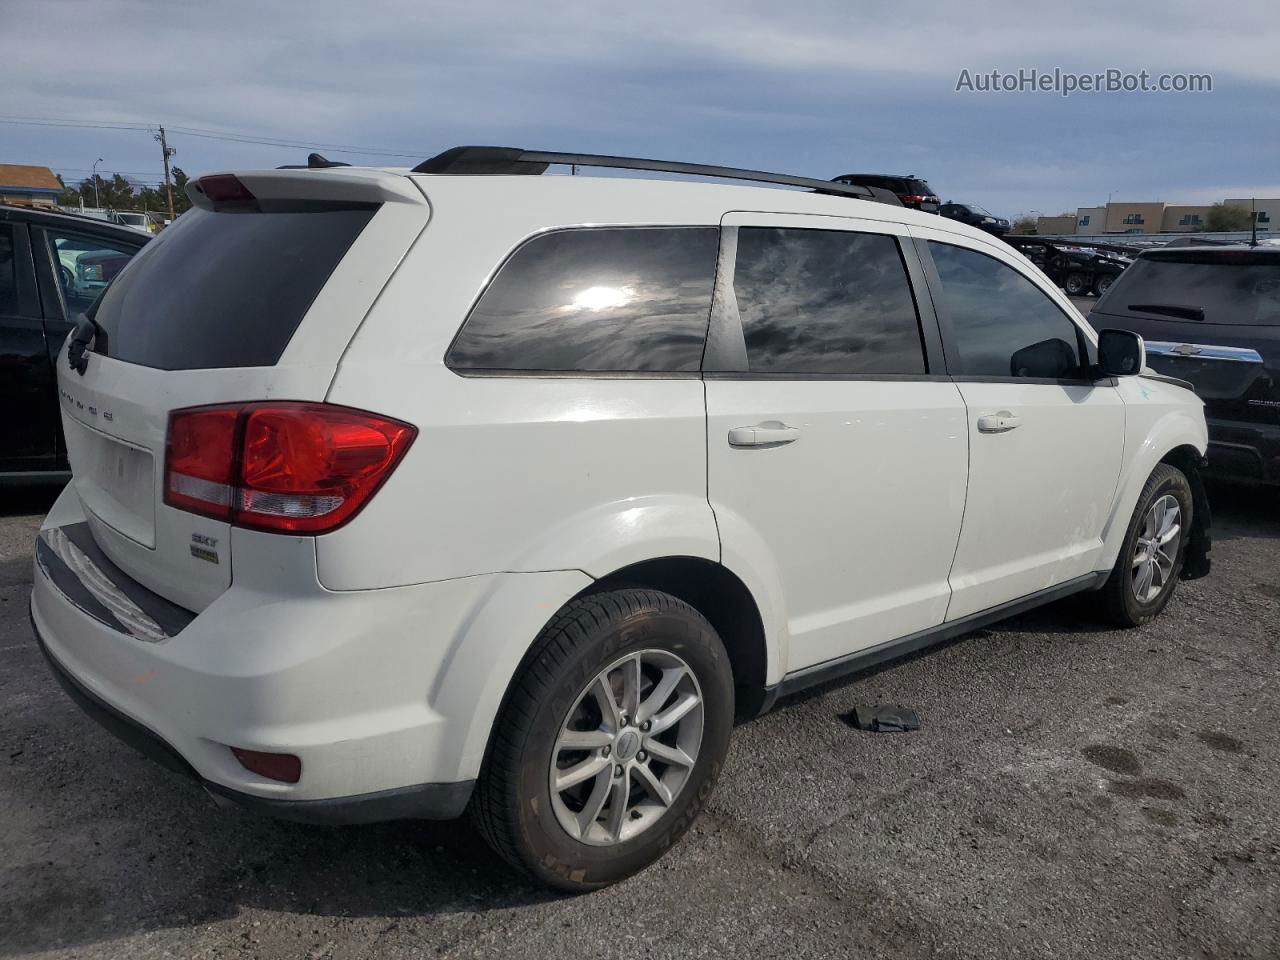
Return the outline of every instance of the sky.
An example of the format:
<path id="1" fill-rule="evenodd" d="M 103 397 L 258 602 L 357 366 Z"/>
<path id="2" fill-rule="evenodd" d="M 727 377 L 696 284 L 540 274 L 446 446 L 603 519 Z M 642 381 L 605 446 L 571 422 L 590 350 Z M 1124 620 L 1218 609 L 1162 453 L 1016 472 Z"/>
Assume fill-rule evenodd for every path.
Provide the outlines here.
<path id="1" fill-rule="evenodd" d="M 1280 50 L 1280 5 L 1273 0 L 1037 3 L 858 3 L 851 0 L 655 0 L 633 3 L 503 0 L 310 0 L 306 3 L 222 0 L 0 0 L 0 116 L 169 127 L 177 164 L 190 174 L 303 162 L 312 146 L 334 160 L 407 166 L 453 145 L 476 144 L 644 156 L 756 168 L 826 178 L 853 171 L 924 176 L 943 199 L 978 203 L 999 214 L 1057 213 L 1114 199 L 1206 203 L 1229 197 L 1280 197 Z M 161 151 L 146 129 L 90 129 L 0 122 L 0 162 L 49 165 L 71 182 L 97 169 L 159 182 Z M 1213 90 L 1199 93 L 957 92 L 961 71 L 1016 73 L 1020 68 L 1087 73 L 1107 70 L 1211 74 Z M 296 144 L 274 146 L 212 138 L 209 134 Z"/>

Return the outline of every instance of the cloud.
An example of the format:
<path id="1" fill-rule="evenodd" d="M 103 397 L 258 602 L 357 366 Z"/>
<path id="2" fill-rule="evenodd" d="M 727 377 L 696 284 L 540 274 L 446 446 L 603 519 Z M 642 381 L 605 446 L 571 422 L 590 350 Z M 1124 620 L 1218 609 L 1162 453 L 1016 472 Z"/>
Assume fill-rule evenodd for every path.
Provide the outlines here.
<path id="1" fill-rule="evenodd" d="M 361 145 L 422 156 L 462 141 L 660 155 L 827 175 L 867 168 L 924 175 L 945 195 L 974 200 L 1005 213 L 1075 207 L 1116 194 L 1188 198 L 1212 182 L 1269 183 L 1279 135 L 1270 121 L 1280 75 L 1274 52 L 1274 5 L 1270 1 L 1233 3 L 1229 17 L 1193 1 L 1127 5 L 1076 0 L 1065 22 L 1061 10 L 1028 3 L 862 4 L 821 0 L 780 5 L 756 0 L 606 4 L 545 0 L 539 3 L 314 0 L 306 4 L 226 1 L 199 7 L 149 0 L 7 0 L 0 69 L 8 110 L 25 115 L 115 119 L 256 133 L 274 138 Z M 958 72 L 1023 67 L 1089 72 L 1109 68 L 1213 73 L 1213 94 L 1085 95 L 955 93 Z M 0 126 L 0 158 L 79 168 L 106 154 L 109 168 L 158 171 L 158 152 L 146 135 Z M 229 144 L 174 134 L 180 163 L 191 170 L 297 162 L 301 151 Z"/>

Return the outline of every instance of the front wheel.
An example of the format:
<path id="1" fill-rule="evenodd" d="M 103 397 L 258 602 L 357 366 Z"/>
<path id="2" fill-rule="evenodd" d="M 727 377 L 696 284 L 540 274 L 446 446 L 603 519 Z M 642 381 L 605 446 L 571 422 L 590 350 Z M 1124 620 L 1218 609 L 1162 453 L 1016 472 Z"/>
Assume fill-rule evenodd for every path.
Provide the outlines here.
<path id="1" fill-rule="evenodd" d="M 1100 299 L 1109 289 L 1117 275 L 1110 273 L 1102 273 L 1097 276 L 1094 285 L 1094 292 Z"/>
<path id="2" fill-rule="evenodd" d="M 504 859 L 549 885 L 574 892 L 595 889 L 626 878 L 658 859 L 687 830 L 714 788 L 727 748 L 734 712 L 732 675 L 727 655 L 715 630 L 696 610 L 671 595 L 646 589 L 619 589 L 585 596 L 569 603 L 537 638 L 498 716 L 472 807 L 479 831 Z"/>
<path id="3" fill-rule="evenodd" d="M 1079 296 L 1084 294 L 1087 289 L 1087 282 L 1084 274 L 1077 272 L 1072 272 L 1067 275 L 1064 281 L 1063 286 L 1064 290 L 1071 296 Z"/>
<path id="4" fill-rule="evenodd" d="M 1101 612 L 1110 622 L 1123 627 L 1140 626 L 1157 616 L 1169 602 L 1181 574 L 1193 518 L 1193 499 L 1190 485 L 1185 475 L 1174 466 L 1161 463 L 1151 474 L 1140 496 L 1115 565 L 1099 596 Z"/>

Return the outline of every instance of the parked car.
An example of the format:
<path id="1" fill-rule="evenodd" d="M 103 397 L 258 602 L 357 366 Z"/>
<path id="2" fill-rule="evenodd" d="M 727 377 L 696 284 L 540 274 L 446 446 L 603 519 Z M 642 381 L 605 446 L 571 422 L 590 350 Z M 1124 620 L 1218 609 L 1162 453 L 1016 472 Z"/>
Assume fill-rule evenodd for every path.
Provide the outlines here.
<path id="1" fill-rule="evenodd" d="M 1126 332 L 1095 333 L 1061 293 L 1005 246 L 980 231 L 880 202 L 866 188 L 700 165 L 457 147 L 405 173 L 331 166 L 208 175 L 189 187 L 194 208 L 151 243 L 106 292 L 58 358 L 60 396 L 75 477 L 51 510 L 37 541 L 32 623 L 55 673 L 87 711 L 221 799 L 288 818 L 324 823 L 473 814 L 485 838 L 511 863 L 554 887 L 585 891 L 633 875 L 673 845 L 705 804 L 724 761 L 734 718 L 756 716 L 787 695 L 1069 594 L 1087 592 L 1111 622 L 1134 626 L 1160 614 L 1180 578 L 1207 570 L 1208 523 L 1198 469 L 1207 443 L 1200 400 L 1169 379 L 1143 376 L 1142 340 Z M 551 161 L 785 183 L 815 192 L 641 178 L 537 177 Z"/>
<path id="2" fill-rule="evenodd" d="M 149 239 L 132 231 L 88 218 L 0 204 L 0 368 L 0 408 L 6 412 L 0 431 L 0 484 L 66 480 L 68 473 L 67 455 L 60 422 L 53 364 L 54 358 L 78 316 L 87 309 L 104 286 Z"/>
<path id="3" fill-rule="evenodd" d="M 938 211 L 940 215 L 968 224 L 996 236 L 1003 236 L 1010 231 L 1010 222 L 1004 218 L 997 217 L 975 204 L 949 202 L 941 205 Z"/>
<path id="4" fill-rule="evenodd" d="M 938 197 L 926 181 L 911 175 L 847 174 L 834 178 L 834 182 L 841 182 L 885 189 L 896 195 L 903 206 L 932 213 L 938 213 L 940 201 Z"/>
<path id="5" fill-rule="evenodd" d="M 1005 236 L 1005 240 L 1025 255 L 1071 296 L 1082 296 L 1092 293 L 1100 297 L 1105 294 L 1113 282 L 1132 262 L 1136 252 L 1122 246 L 1092 244 L 1083 245 L 1057 239 L 1028 236 Z"/>
<path id="6" fill-rule="evenodd" d="M 1206 404 L 1210 443 L 1209 464 L 1214 473 L 1275 484 L 1280 482 L 1280 247 L 1236 245 L 1146 250 L 1096 305 L 1089 317 L 1097 325 L 1123 327 L 1160 343 L 1150 356 L 1151 367 L 1192 383 Z"/>

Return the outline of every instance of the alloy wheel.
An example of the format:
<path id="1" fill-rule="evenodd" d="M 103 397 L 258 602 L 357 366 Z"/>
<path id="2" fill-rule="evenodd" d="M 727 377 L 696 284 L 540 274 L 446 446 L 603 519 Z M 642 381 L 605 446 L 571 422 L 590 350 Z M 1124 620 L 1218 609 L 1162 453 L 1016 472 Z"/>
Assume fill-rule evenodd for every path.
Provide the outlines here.
<path id="1" fill-rule="evenodd" d="M 1181 511 L 1176 497 L 1166 494 L 1154 502 L 1148 510 L 1138 535 L 1132 565 L 1132 585 L 1135 597 L 1142 603 L 1149 603 L 1155 600 L 1171 579 L 1181 540 Z"/>
<path id="2" fill-rule="evenodd" d="M 704 713 L 702 692 L 692 669 L 673 652 L 651 649 L 628 654 L 599 672 L 579 694 L 565 718 L 552 749 L 549 778 L 552 806 L 560 826 L 573 838 L 590 845 L 611 846 L 631 839 L 654 825 L 674 803 L 689 780 L 701 747 Z"/>

